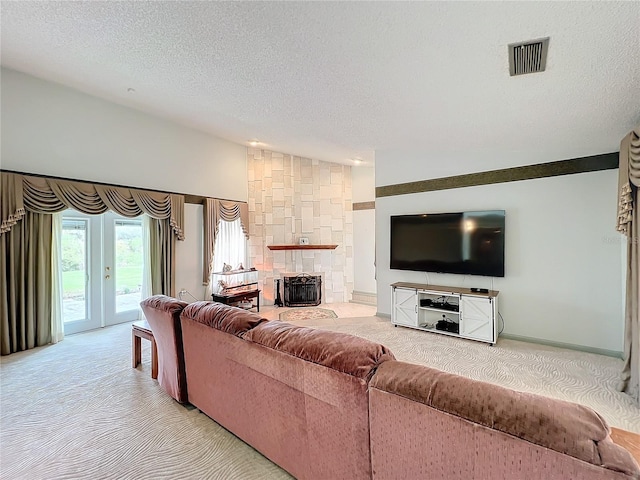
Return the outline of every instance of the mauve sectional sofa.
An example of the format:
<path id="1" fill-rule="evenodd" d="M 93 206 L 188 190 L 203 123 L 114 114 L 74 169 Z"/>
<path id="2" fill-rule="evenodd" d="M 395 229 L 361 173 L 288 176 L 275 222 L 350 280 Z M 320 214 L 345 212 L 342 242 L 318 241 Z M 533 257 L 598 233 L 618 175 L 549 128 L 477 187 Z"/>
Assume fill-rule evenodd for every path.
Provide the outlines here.
<path id="1" fill-rule="evenodd" d="M 515 391 L 422 366 L 396 361 L 387 347 L 350 335 L 299 327 L 277 321 L 268 321 L 254 313 L 213 302 L 198 302 L 187 305 L 169 297 L 153 296 L 141 304 L 157 340 L 159 360 L 159 382 L 176 401 L 187 401 L 299 479 L 545 479 L 640 479 L 640 468 L 629 452 L 611 441 L 607 424 L 596 412 L 584 406 Z"/>

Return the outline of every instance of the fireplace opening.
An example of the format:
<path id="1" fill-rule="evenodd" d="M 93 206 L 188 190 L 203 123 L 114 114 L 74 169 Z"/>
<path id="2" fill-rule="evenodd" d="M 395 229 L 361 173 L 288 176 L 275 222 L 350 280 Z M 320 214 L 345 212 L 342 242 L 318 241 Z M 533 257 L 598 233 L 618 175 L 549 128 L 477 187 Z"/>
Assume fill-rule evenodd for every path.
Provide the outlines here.
<path id="1" fill-rule="evenodd" d="M 318 306 L 321 302 L 321 288 L 322 280 L 320 275 L 301 274 L 294 276 L 284 276 L 284 306 Z"/>

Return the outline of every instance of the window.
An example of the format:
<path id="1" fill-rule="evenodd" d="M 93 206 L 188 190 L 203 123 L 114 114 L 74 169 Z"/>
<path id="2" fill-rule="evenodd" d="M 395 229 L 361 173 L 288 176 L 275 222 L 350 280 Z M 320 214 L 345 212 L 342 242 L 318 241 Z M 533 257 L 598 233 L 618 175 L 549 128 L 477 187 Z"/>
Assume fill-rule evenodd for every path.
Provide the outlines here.
<path id="1" fill-rule="evenodd" d="M 242 229 L 241 220 L 237 218 L 235 221 L 229 222 L 220 220 L 216 237 L 214 249 L 213 266 L 212 272 L 221 272 L 225 263 L 230 265 L 234 270 L 241 264 L 246 268 L 246 238 Z"/>

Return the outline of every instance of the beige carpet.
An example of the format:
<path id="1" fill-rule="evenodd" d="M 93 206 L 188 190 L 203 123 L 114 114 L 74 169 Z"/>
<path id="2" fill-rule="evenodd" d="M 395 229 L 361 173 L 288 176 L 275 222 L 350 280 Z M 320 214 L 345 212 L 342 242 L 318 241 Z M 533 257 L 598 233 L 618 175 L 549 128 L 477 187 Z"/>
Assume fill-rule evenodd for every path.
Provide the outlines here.
<path id="1" fill-rule="evenodd" d="M 231 479 L 291 479 L 288 474 L 197 410 L 183 407 L 167 395 L 150 376 L 149 342 L 143 340 L 143 365 L 137 370 L 131 368 L 131 324 L 126 324 L 68 337 L 59 344 L 2 357 L 0 367 L 0 478 L 7 479 Z"/>
<path id="2" fill-rule="evenodd" d="M 589 406 L 602 415 L 611 426 L 640 433 L 640 410 L 629 396 L 616 390 L 623 360 L 601 355 L 511 340 L 499 339 L 495 346 L 473 341 L 401 327 L 393 327 L 388 320 L 378 319 L 374 322 L 353 318 L 343 324 L 317 327 L 357 335 L 387 345 L 399 360 L 422 364 L 475 379 L 489 382 L 525 392 L 536 393 Z"/>
<path id="3" fill-rule="evenodd" d="M 194 408 L 182 407 L 164 393 L 150 377 L 148 342 L 143 341 L 143 365 L 136 370 L 131 368 L 131 326 L 127 324 L 66 338 L 59 344 L 0 358 L 0 477 L 10 479 L 175 479 L 283 479 L 292 477 Z M 381 342 L 391 348 L 399 359 L 428 364 L 449 371 L 531 392 L 536 392 L 589 405 L 603 415 L 612 426 L 640 432 L 640 411 L 624 394 L 614 391 L 622 360 L 591 354 L 504 340 L 493 346 L 391 326 L 388 321 L 369 319 L 344 319 L 344 324 L 320 327 L 355 334 Z"/>

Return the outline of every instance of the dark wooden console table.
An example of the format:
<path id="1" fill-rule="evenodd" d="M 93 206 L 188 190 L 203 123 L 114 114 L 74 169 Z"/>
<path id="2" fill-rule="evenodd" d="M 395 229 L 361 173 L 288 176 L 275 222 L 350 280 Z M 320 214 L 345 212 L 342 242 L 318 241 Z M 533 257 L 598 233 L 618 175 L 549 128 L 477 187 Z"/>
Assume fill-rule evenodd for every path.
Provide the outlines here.
<path id="1" fill-rule="evenodd" d="M 249 308 L 257 308 L 257 312 L 259 312 L 260 306 L 260 288 L 255 290 L 246 291 L 240 292 L 233 292 L 229 294 L 212 294 L 212 300 L 218 302 L 223 303 L 228 305 L 245 300 L 256 299 L 256 304 Z"/>

